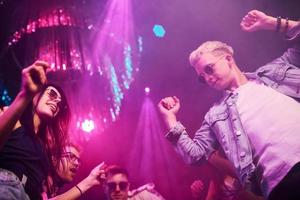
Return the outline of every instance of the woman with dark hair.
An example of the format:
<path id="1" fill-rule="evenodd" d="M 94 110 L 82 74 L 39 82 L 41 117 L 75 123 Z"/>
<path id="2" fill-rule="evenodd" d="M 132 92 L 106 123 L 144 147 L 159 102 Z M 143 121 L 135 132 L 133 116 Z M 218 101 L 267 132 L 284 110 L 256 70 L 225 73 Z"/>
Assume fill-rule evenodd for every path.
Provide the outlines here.
<path id="1" fill-rule="evenodd" d="M 41 199 L 42 187 L 49 171 L 52 167 L 52 160 L 60 160 L 65 145 L 67 141 L 67 133 L 69 122 L 70 113 L 68 104 L 65 96 L 63 92 L 58 86 L 47 83 L 46 70 L 50 65 L 42 61 L 36 61 L 34 64 L 22 70 L 22 84 L 21 89 L 13 102 L 0 117 L 0 199 L 29 199 Z M 15 126 L 18 121 L 20 121 L 19 125 Z"/>

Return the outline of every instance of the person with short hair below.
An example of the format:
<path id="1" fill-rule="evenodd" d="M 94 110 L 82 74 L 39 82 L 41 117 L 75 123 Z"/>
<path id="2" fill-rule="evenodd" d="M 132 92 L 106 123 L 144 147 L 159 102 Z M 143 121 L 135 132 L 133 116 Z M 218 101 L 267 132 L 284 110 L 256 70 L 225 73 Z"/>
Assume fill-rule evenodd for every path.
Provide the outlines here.
<path id="1" fill-rule="evenodd" d="M 241 27 L 243 31 L 271 30 L 284 33 L 288 40 L 294 41 L 294 46 L 290 48 L 280 57 L 260 68 L 254 73 L 243 74 L 234 59 L 232 47 L 220 41 L 207 41 L 190 54 L 190 63 L 194 68 L 200 80 L 215 89 L 225 92 L 224 97 L 212 106 L 205 116 L 202 125 L 195 135 L 193 139 L 189 137 L 183 125 L 177 120 L 176 115 L 180 107 L 180 101 L 176 96 L 163 98 L 158 105 L 160 111 L 169 130 L 167 137 L 187 162 L 196 164 L 208 159 L 213 152 L 220 146 L 228 159 L 233 164 L 237 176 L 244 188 L 251 190 L 252 177 L 255 173 L 265 198 L 272 200 L 277 199 L 300 199 L 300 193 L 298 188 L 300 184 L 300 132 L 300 106 L 299 102 L 300 94 L 300 22 L 268 16 L 264 13 L 253 9 L 241 20 Z"/>
<path id="2" fill-rule="evenodd" d="M 129 188 L 130 188 L 129 177 L 127 170 L 119 166 L 115 165 L 111 165 L 105 170 L 106 172 L 106 182 L 104 185 L 104 190 L 106 194 L 108 200 L 164 200 L 164 198 L 154 189 L 154 185 L 153 183 L 144 185 L 140 187 L 137 189 L 130 191 Z"/>
<path id="3" fill-rule="evenodd" d="M 43 186 L 48 174 L 48 171 L 52 163 L 50 159 L 61 159 L 63 148 L 68 139 L 67 134 L 70 116 L 70 112 L 67 100 L 61 88 L 59 86 L 47 83 L 46 71 L 49 67 L 48 63 L 41 61 L 37 61 L 30 66 L 22 70 L 22 82 L 21 89 L 12 103 L 0 116 L 0 199 L 32 199 L 37 200 L 42 198 Z"/>

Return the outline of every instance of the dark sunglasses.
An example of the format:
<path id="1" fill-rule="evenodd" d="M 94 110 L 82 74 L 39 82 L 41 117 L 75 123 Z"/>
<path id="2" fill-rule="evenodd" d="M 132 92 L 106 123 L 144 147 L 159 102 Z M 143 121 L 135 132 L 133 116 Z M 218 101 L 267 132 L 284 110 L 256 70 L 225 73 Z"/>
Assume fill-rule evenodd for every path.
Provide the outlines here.
<path id="1" fill-rule="evenodd" d="M 67 153 L 63 153 L 62 156 L 63 157 L 65 158 L 69 161 L 74 163 L 76 160 L 80 165 L 81 161 L 79 157 L 78 157 L 74 154 L 70 152 L 65 152 Z"/>
<path id="2" fill-rule="evenodd" d="M 215 72 L 214 66 L 223 58 L 226 56 L 221 56 L 221 57 L 216 60 L 218 61 L 215 61 L 215 63 L 208 64 L 204 67 L 203 72 L 203 74 L 208 75 L 213 75 Z M 204 75 L 198 75 L 198 81 L 203 84 L 207 83 L 206 82 Z"/>
<path id="3" fill-rule="evenodd" d="M 111 191 L 115 191 L 117 187 L 118 184 L 120 190 L 122 191 L 126 190 L 128 186 L 128 182 L 122 181 L 118 183 L 114 182 L 108 182 L 107 185 L 109 190 Z"/>
<path id="4" fill-rule="evenodd" d="M 209 64 L 205 66 L 203 72 L 207 75 L 213 75 L 215 71 L 213 67 L 214 67 L 215 64 Z M 203 75 L 199 75 L 198 77 L 198 81 L 203 84 L 207 83 L 206 82 L 205 77 Z"/>

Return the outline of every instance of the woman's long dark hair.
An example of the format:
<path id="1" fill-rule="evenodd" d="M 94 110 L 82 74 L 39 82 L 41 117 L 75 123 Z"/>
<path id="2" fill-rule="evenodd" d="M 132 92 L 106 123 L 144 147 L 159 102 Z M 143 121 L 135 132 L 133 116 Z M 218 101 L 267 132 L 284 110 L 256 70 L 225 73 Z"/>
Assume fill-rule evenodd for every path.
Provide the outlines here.
<path id="1" fill-rule="evenodd" d="M 28 105 L 22 116 L 20 120 L 22 125 L 29 129 L 33 134 L 34 132 L 33 116 L 36 111 L 36 107 L 40 99 L 48 87 L 51 86 L 58 90 L 61 96 L 60 109 L 57 115 L 50 121 L 41 120 L 41 125 L 38 131 L 37 135 L 40 139 L 44 145 L 50 162 L 50 168 L 54 169 L 53 168 L 53 160 L 60 160 L 63 152 L 63 149 L 68 141 L 68 130 L 70 119 L 70 109 L 65 95 L 62 89 L 58 85 L 50 83 L 44 86 L 43 91 L 38 95 L 37 103 L 34 107 L 32 101 L 30 105 Z"/>

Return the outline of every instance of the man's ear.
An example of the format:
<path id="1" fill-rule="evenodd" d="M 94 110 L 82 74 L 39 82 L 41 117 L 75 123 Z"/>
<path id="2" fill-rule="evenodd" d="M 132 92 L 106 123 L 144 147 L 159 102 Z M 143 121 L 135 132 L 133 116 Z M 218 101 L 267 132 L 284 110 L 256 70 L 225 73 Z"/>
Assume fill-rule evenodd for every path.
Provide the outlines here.
<path id="1" fill-rule="evenodd" d="M 228 53 L 225 57 L 225 58 L 228 62 L 232 62 L 233 61 L 233 57 L 229 54 Z"/>
<path id="2" fill-rule="evenodd" d="M 225 58 L 227 61 L 230 67 L 233 66 L 234 62 L 233 56 L 229 54 L 228 53 L 225 57 Z"/>

